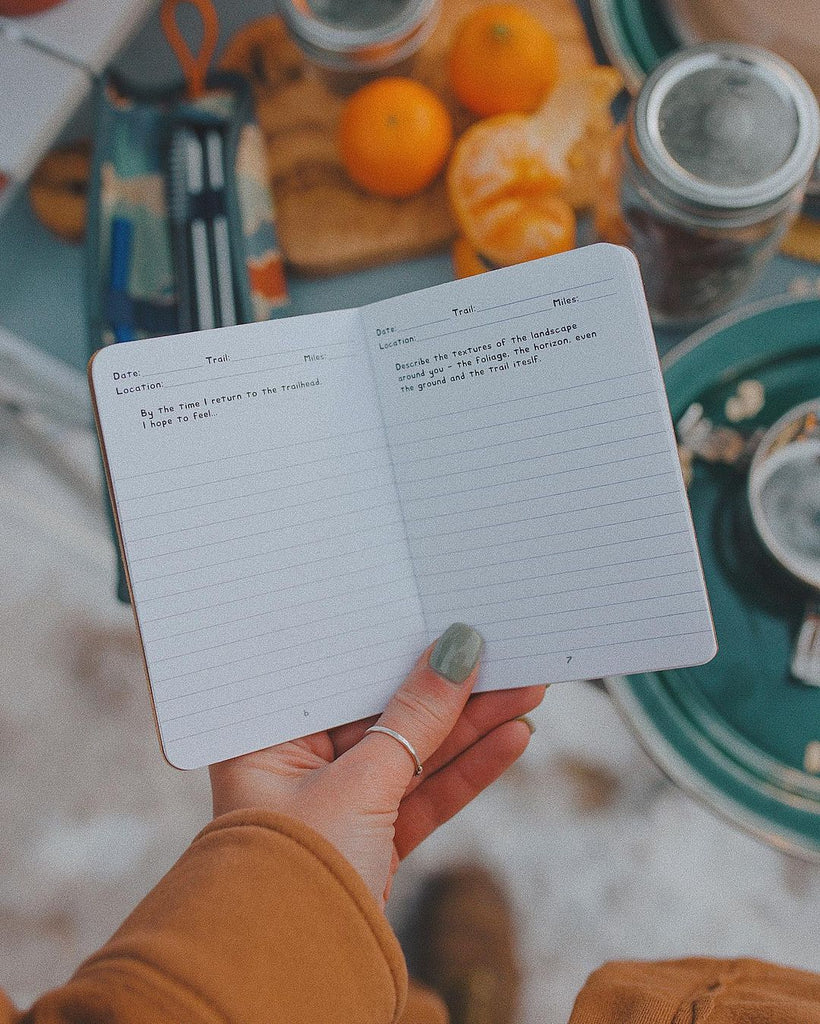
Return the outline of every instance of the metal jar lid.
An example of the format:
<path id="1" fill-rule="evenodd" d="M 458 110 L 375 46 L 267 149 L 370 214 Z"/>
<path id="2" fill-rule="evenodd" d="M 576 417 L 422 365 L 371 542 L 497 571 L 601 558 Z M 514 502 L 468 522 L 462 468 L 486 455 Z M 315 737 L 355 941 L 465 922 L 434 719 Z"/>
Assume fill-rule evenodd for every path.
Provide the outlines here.
<path id="1" fill-rule="evenodd" d="M 337 70 L 375 70 L 385 68 L 410 55 L 429 37 L 436 23 L 440 0 L 278 0 L 279 10 L 290 31 L 306 55 L 320 65 Z"/>
<path id="2" fill-rule="evenodd" d="M 820 142 L 820 114 L 814 94 L 800 74 L 783 59 L 761 48 L 729 43 L 713 43 L 681 50 L 660 64 L 645 82 L 634 107 L 633 142 L 646 169 L 669 193 L 707 211 L 720 209 L 737 211 L 775 203 L 806 180 L 814 163 Z"/>

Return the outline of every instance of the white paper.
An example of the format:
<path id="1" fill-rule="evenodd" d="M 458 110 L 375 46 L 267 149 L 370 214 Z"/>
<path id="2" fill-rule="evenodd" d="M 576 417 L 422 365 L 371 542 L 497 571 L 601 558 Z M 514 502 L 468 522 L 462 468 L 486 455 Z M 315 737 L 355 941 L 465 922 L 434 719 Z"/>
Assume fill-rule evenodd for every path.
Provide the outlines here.
<path id="1" fill-rule="evenodd" d="M 362 311 L 429 636 L 435 636 L 455 618 L 470 622 L 488 641 L 480 689 L 691 665 L 707 660 L 715 654 L 714 635 L 659 365 L 635 258 L 623 248 L 602 244 L 378 303 Z"/>
<path id="2" fill-rule="evenodd" d="M 457 619 L 477 627 L 487 642 L 479 688 L 486 689 L 697 664 L 715 654 L 714 635 L 655 347 L 634 257 L 616 246 L 596 246 L 351 310 L 120 345 L 103 350 L 91 363 L 95 398 L 165 757 L 180 768 L 202 765 L 380 711 L 423 647 Z"/>
<path id="3" fill-rule="evenodd" d="M 164 754 L 177 767 L 198 766 L 379 711 L 424 642 L 423 622 L 392 474 L 355 310 L 112 346 L 101 351 L 92 363 L 94 391 Z"/>

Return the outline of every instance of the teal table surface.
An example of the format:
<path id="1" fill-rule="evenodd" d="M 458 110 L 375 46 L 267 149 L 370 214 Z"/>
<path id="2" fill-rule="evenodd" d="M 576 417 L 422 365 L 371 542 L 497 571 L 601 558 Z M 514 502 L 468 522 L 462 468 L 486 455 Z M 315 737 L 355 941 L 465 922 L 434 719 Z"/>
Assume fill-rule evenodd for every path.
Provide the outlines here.
<path id="1" fill-rule="evenodd" d="M 84 306 L 84 263 L 82 247 L 63 244 L 51 236 L 32 215 L 25 195 L 20 193 L 0 220 L 0 325 L 73 366 L 84 369 L 89 355 Z M 293 275 L 288 278 L 290 302 L 278 315 L 285 316 L 356 306 L 450 280 L 453 275 L 449 252 L 445 251 L 417 260 L 327 279 L 301 279 Z"/>
<path id="2" fill-rule="evenodd" d="M 820 860 L 820 777 L 804 764 L 807 749 L 820 735 L 820 688 L 798 683 L 789 670 L 792 649 L 802 618 L 808 590 L 792 580 L 767 556 L 753 529 L 746 495 L 747 475 L 733 468 L 697 460 L 688 492 L 719 645 L 718 655 L 705 665 L 608 681 L 609 689 L 650 752 L 671 776 L 735 822 L 786 849 Z M 765 400 L 756 414 L 736 425 L 746 433 L 767 428 L 789 409 L 820 394 L 820 296 L 780 304 L 776 300 L 737 320 L 728 316 L 700 333 L 692 346 L 679 350 L 664 369 L 672 418 L 677 422 L 692 402 L 699 402 L 711 422 L 728 427 L 727 403 L 742 380 L 755 379 Z"/>
<path id="3" fill-rule="evenodd" d="M 20 193 L 0 218 L 0 325 L 77 368 L 84 368 L 89 354 L 83 306 L 84 270 L 82 249 L 58 242 L 41 227 L 31 213 L 24 193 Z M 312 281 L 289 276 L 291 302 L 279 315 L 292 315 L 360 305 L 452 279 L 452 266 L 449 253 L 445 251 L 421 259 L 334 278 Z M 117 59 L 116 69 L 138 83 L 147 84 L 172 80 L 176 72 L 157 19 L 153 17 Z M 743 299 L 741 304 L 786 292 L 798 277 L 804 279 L 807 290 L 815 289 L 820 281 L 820 266 L 779 257 L 771 263 L 760 280 Z M 243 22 L 271 11 L 269 0 L 247 0 L 241 5 L 216 0 L 220 16 L 222 42 Z M 591 14 L 590 0 L 579 0 L 578 5 L 599 61 L 607 60 Z M 688 333 L 690 329 L 656 330 L 659 351 L 664 354 Z M 68 134 L 88 133 L 89 112 L 82 110 Z"/>
<path id="4" fill-rule="evenodd" d="M 18 195 L 0 221 L 0 325 L 77 368 L 84 369 L 89 355 L 84 310 L 84 263 L 82 247 L 63 244 L 51 236 L 32 215 L 24 192 Z M 285 316 L 356 306 L 450 280 L 454 274 L 448 250 L 417 260 L 377 267 L 366 271 L 325 279 L 306 279 L 289 275 L 290 303 L 279 314 Z M 778 256 L 769 265 L 761 278 L 740 304 L 787 292 L 799 278 L 804 290 L 815 292 L 820 285 L 820 266 Z M 663 355 L 688 333 L 688 329 L 656 329 L 659 352 Z"/>

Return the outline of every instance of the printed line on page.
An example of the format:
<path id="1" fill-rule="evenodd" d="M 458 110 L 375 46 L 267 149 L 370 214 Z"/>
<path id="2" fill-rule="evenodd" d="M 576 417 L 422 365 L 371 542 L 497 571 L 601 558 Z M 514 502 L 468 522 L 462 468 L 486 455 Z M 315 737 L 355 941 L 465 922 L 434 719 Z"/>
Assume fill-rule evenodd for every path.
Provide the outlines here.
<path id="1" fill-rule="evenodd" d="M 454 530 L 444 531 L 436 531 L 430 534 L 420 534 L 408 535 L 409 541 L 432 539 L 454 535 L 460 535 L 485 529 L 491 529 L 544 520 L 558 516 L 572 515 L 580 511 L 598 511 L 598 509 L 623 505 L 658 497 L 666 497 L 678 494 L 678 489 L 653 493 L 620 500 L 596 504 L 594 510 L 584 507 L 563 510 L 511 520 L 499 520 L 486 524 L 469 527 L 460 527 Z M 595 524 L 594 528 L 610 526 L 616 526 L 628 521 L 617 520 L 608 524 Z M 649 513 L 640 520 L 653 518 L 655 513 Z M 549 537 L 562 535 L 550 531 Z"/>
<path id="2" fill-rule="evenodd" d="M 170 576 L 202 569 L 209 569 L 243 560 L 249 558 L 258 558 L 262 556 L 277 556 L 284 552 L 291 551 L 310 545 L 316 545 L 315 537 L 279 548 L 266 548 L 217 563 L 209 562 L 164 574 L 154 578 L 166 578 Z M 372 534 L 373 527 L 369 526 L 334 534 L 328 539 L 335 541 L 346 537 L 357 536 L 364 534 Z M 158 556 L 144 556 L 139 559 L 132 558 L 128 555 L 129 566 L 138 561 L 155 561 Z M 403 519 L 387 521 L 380 524 L 380 528 L 395 526 L 403 526 Z"/>
<path id="3" fill-rule="evenodd" d="M 617 403 L 650 396 L 656 394 L 656 389 L 651 389 L 608 398 L 594 402 L 582 404 L 575 404 L 559 409 L 550 409 L 544 412 L 525 417 L 519 417 L 497 423 L 475 424 L 460 431 L 448 431 L 439 435 L 424 434 L 423 442 L 438 440 L 443 438 L 459 436 L 463 434 L 473 434 L 480 430 L 534 421 L 540 419 Z M 420 438 L 410 440 L 401 440 L 391 443 L 391 448 L 409 445 L 416 447 L 421 443 Z M 485 407 L 481 406 L 462 410 L 460 414 L 466 414 Z M 637 413 L 633 415 L 645 415 L 651 412 L 658 413 L 657 408 L 643 413 Z M 413 460 L 406 460 L 402 465 Z"/>
<path id="4" fill-rule="evenodd" d="M 316 544 L 315 539 L 287 547 L 278 549 L 274 548 L 266 549 L 216 563 L 210 562 L 199 565 L 160 574 L 154 577 L 149 577 L 135 581 L 139 584 L 158 579 L 163 579 L 205 569 L 213 569 L 247 559 L 257 559 L 262 555 L 278 555 L 285 551 L 295 550 L 308 544 Z M 364 532 L 373 533 L 369 527 L 367 530 L 356 530 L 334 535 L 332 539 L 336 541 L 344 537 L 355 536 Z M 382 528 L 399 525 L 403 527 L 403 521 L 395 521 L 382 524 Z M 341 556 L 346 558 L 348 553 L 342 551 Z M 338 551 L 334 557 L 341 557 Z"/>
<path id="5" fill-rule="evenodd" d="M 278 715 L 291 710 L 304 707 L 306 702 L 301 702 L 278 708 L 240 720 L 236 720 L 191 733 L 187 733 L 170 739 L 175 742 L 179 742 L 224 729 L 234 728 L 250 722 L 255 722 Z M 317 706 L 344 695 L 372 688 L 372 684 L 358 684 L 353 687 L 329 692 L 321 702 L 309 702 L 307 706 Z M 400 660 L 394 657 L 389 657 L 370 662 L 362 663 L 358 666 L 360 669 L 373 668 L 379 665 L 390 664 L 397 664 L 397 673 L 407 668 Z M 314 687 L 323 677 L 318 677 L 301 685 Z M 278 690 L 262 692 L 259 696 L 268 696 Z"/>
<path id="6" fill-rule="evenodd" d="M 631 586 L 636 583 L 651 582 L 668 579 L 677 579 L 689 575 L 698 575 L 697 569 L 687 569 L 674 573 L 663 573 L 655 575 L 603 582 L 599 580 L 590 585 L 543 592 L 515 599 L 521 601 L 538 600 L 544 598 L 564 597 L 570 594 L 584 593 L 591 590 L 604 591 L 619 587 Z M 609 607 L 632 602 L 661 600 L 670 596 L 680 596 L 681 592 L 676 590 L 668 595 L 653 595 L 646 598 L 637 599 L 631 596 L 623 602 L 607 602 L 603 605 L 593 606 L 581 605 L 539 614 L 563 614 L 591 608 Z M 509 597 L 492 601 L 474 603 L 470 602 L 464 604 L 470 612 L 500 604 L 508 607 L 511 603 Z M 474 589 L 488 590 L 500 585 L 496 584 L 486 584 Z M 534 576 L 527 578 L 536 581 L 546 578 L 549 574 L 542 576 Z M 686 593 L 700 593 L 699 589 Z M 656 555 L 650 560 L 658 560 Z"/>
<path id="7" fill-rule="evenodd" d="M 629 477 L 612 481 L 559 491 L 551 491 L 541 494 L 537 494 L 490 505 L 476 506 L 471 507 L 466 511 L 471 515 L 475 512 L 495 510 L 509 507 L 511 505 L 534 501 L 544 501 L 567 495 L 582 493 L 603 488 L 610 489 L 625 484 L 649 480 L 671 475 L 674 470 L 666 470 L 656 473 L 643 475 L 636 477 Z M 452 510 L 430 514 L 432 515 L 407 517 L 407 522 L 417 523 L 455 515 L 464 515 L 466 510 Z M 596 508 L 602 506 L 596 503 Z"/>
<path id="8" fill-rule="evenodd" d="M 516 583 L 528 582 L 568 575 L 578 575 L 604 568 L 608 569 L 639 564 L 644 562 L 665 560 L 681 554 L 690 555 L 692 551 L 688 548 L 676 551 L 658 553 L 648 556 L 616 562 L 597 563 L 591 566 L 585 566 L 551 572 L 514 577 Z M 495 586 L 505 586 L 509 581 L 498 581 L 490 583 L 485 581 L 479 584 L 455 587 L 449 590 L 437 590 L 420 592 L 421 599 L 447 596 L 472 590 L 483 590 Z M 607 585 L 597 581 L 592 585 L 575 588 L 562 589 L 560 593 L 564 594 L 600 588 Z M 636 582 L 633 578 L 620 581 L 615 581 L 612 585 Z M 680 534 L 674 533 L 667 535 L 660 535 L 660 538 L 653 537 L 648 539 L 664 539 L 668 537 L 675 537 Z M 578 553 L 579 549 L 566 549 L 561 553 Z M 532 561 L 531 555 L 514 561 Z M 491 564 L 498 565 L 512 564 L 505 561 Z M 617 541 L 603 546 L 609 547 L 622 542 Z M 582 551 L 591 550 L 586 546 Z M 681 570 L 685 573 L 693 570 Z M 645 579 L 653 579 L 658 577 L 648 577 Z M 550 552 L 550 558 L 555 553 Z"/>
<path id="9" fill-rule="evenodd" d="M 267 649 L 258 654 L 230 662 L 230 664 L 241 664 L 259 657 L 282 653 L 299 647 L 316 645 L 314 643 L 338 639 L 380 625 L 392 624 L 413 619 L 420 621 L 421 617 L 419 611 L 400 617 L 393 616 L 353 630 L 347 630 L 313 639 L 304 643 L 288 644 L 283 647 Z M 196 696 L 233 686 L 239 686 L 259 678 L 264 678 L 270 675 L 270 668 L 265 671 L 230 682 L 222 682 L 213 686 L 187 691 L 181 694 L 156 700 L 158 706 L 174 700 Z M 277 667 L 277 671 L 286 672 L 293 668 L 307 666 L 335 658 L 335 653 L 331 652 L 310 660 L 299 659 L 290 664 Z M 383 646 L 388 643 L 395 643 L 398 638 L 394 637 L 386 640 L 381 640 L 368 645 L 356 645 L 355 653 Z M 202 670 L 165 677 L 157 682 L 157 686 L 193 675 L 200 675 Z M 278 686 L 277 690 L 285 690 L 288 686 Z"/>
<path id="10" fill-rule="evenodd" d="M 475 323 L 470 326 L 416 339 L 418 343 L 433 341 L 471 331 L 477 331 L 490 326 L 509 323 L 517 319 L 536 316 L 557 311 L 553 306 L 544 309 L 536 310 L 483 323 Z M 618 293 L 607 293 L 600 295 L 587 297 L 579 300 L 579 307 L 586 303 L 612 297 Z"/>
<path id="11" fill-rule="evenodd" d="M 220 579 L 213 583 L 204 584 L 194 587 L 187 587 L 179 591 L 173 591 L 166 594 L 147 597 L 140 596 L 139 601 L 141 608 L 151 601 L 163 601 L 176 596 L 210 589 L 214 587 L 224 587 L 236 582 L 241 582 L 263 576 L 270 577 L 273 573 L 289 571 L 294 567 L 290 565 L 272 569 L 268 568 L 262 571 L 251 574 L 245 574 L 227 579 Z M 392 539 L 375 545 L 371 544 L 366 547 L 343 553 L 343 557 L 347 557 L 392 547 L 399 545 L 405 548 L 406 542 L 403 532 L 401 537 Z M 338 559 L 340 555 L 337 551 L 332 554 L 309 560 L 300 560 L 297 564 L 300 568 Z M 139 581 L 140 584 L 166 578 L 165 574 Z M 194 569 L 167 574 L 174 577 Z M 207 565 L 197 567 L 206 569 L 212 567 Z M 371 568 L 376 568 L 380 563 L 375 563 Z"/>
<path id="12" fill-rule="evenodd" d="M 382 433 L 380 426 L 372 426 L 351 431 L 341 434 L 326 435 L 302 441 L 296 440 L 280 445 L 231 454 L 197 462 L 188 462 L 181 466 L 160 468 L 127 475 L 118 475 L 118 481 L 137 479 L 161 473 L 165 474 L 177 472 L 186 469 L 199 467 L 225 461 L 235 461 L 239 459 L 261 455 L 266 455 L 276 451 L 289 450 L 305 444 L 313 444 L 328 441 L 343 440 L 359 434 L 377 432 Z"/>
<path id="13" fill-rule="evenodd" d="M 290 625 L 278 629 L 265 631 L 236 639 L 229 640 L 177 654 L 150 658 L 151 667 L 171 661 L 177 661 L 181 659 L 186 662 L 193 656 L 266 638 L 270 638 L 300 627 L 297 625 Z M 346 616 L 354 615 L 372 608 L 385 608 L 412 600 L 412 596 L 405 595 L 388 601 L 378 601 L 365 605 L 358 605 L 352 609 L 348 608 L 313 620 L 312 627 Z M 418 611 L 414 611 L 407 616 L 399 617 L 389 616 L 385 619 L 370 620 L 364 625 L 322 637 L 314 636 L 304 643 L 308 645 L 328 639 L 335 639 L 391 622 L 402 621 L 409 617 L 418 616 Z M 265 647 L 254 653 L 241 658 L 230 657 L 227 662 L 209 663 L 206 670 L 212 670 L 229 664 L 233 665 L 275 652 L 278 650 Z M 153 681 L 160 684 L 202 673 L 204 668 L 198 668 L 185 672 L 177 673 L 156 679 L 152 676 Z"/>
<path id="14" fill-rule="evenodd" d="M 131 556 L 129 560 L 133 563 L 190 552 L 248 539 L 252 539 L 308 526 L 327 523 L 348 516 L 353 516 L 389 507 L 400 508 L 400 502 L 394 497 L 388 501 L 369 506 L 359 507 L 312 519 L 301 519 L 299 522 L 284 526 L 280 523 L 266 530 L 246 533 L 235 533 L 223 538 L 153 553 L 149 555 Z M 133 548 L 134 544 L 146 541 L 161 539 L 165 535 L 160 534 L 145 538 L 129 538 L 129 547 Z M 216 525 L 230 525 L 232 520 L 219 521 Z M 171 535 L 180 531 L 171 531 Z M 274 513 L 280 509 L 273 509 Z"/>
<path id="15" fill-rule="evenodd" d="M 609 441 L 597 442 L 572 448 L 560 448 L 556 450 L 518 459 L 507 459 L 500 463 L 488 465 L 484 464 L 479 467 L 451 471 L 444 473 L 437 472 L 434 476 L 437 480 L 468 473 L 485 473 L 489 470 L 515 465 L 523 464 L 543 459 L 559 457 L 582 451 L 590 451 L 628 442 L 667 434 L 665 430 L 657 430 L 637 435 L 625 435 Z M 400 484 L 407 485 L 430 478 L 427 473 L 417 477 L 408 477 L 401 475 Z M 585 466 L 576 466 L 571 469 L 563 472 L 572 471 L 579 472 L 589 468 Z"/>
<path id="16" fill-rule="evenodd" d="M 615 278 L 611 276 L 602 279 L 570 286 L 559 290 L 539 294 L 490 306 L 482 307 L 475 312 L 479 313 L 487 312 L 513 305 L 519 305 L 526 302 L 535 301 L 593 286 L 610 282 Z M 450 322 L 452 318 L 449 316 L 442 319 L 423 323 L 412 326 L 405 326 L 396 329 L 398 333 L 404 333 L 440 323 Z"/>
<path id="17" fill-rule="evenodd" d="M 520 301 L 531 301 L 563 294 L 566 292 L 575 291 L 580 288 L 586 288 L 607 283 L 615 279 L 611 276 L 605 278 L 557 290 L 552 292 L 536 295 L 524 300 L 511 300 L 507 302 L 488 307 L 484 307 L 483 311 L 489 311 L 501 308 L 511 305 L 518 305 Z M 555 309 L 560 309 L 565 307 L 552 307 Z"/>
<path id="18" fill-rule="evenodd" d="M 568 628 L 535 633 L 513 634 L 506 633 L 501 637 L 496 638 L 492 636 L 490 631 L 493 625 L 502 624 L 491 621 L 481 623 L 485 639 L 488 643 L 497 642 L 509 642 L 550 637 L 575 633 L 583 633 L 596 628 L 643 623 L 676 617 L 699 614 L 703 614 L 704 607 L 700 604 L 695 608 L 649 616 L 642 616 L 613 620 L 598 621 L 591 623 L 584 623 Z M 516 620 L 503 620 L 504 624 Z M 635 642 L 648 638 L 635 638 Z"/>
<path id="19" fill-rule="evenodd" d="M 597 605 L 579 605 L 565 609 L 545 611 L 521 616 L 514 616 L 506 618 L 486 620 L 485 626 L 492 626 L 575 613 L 579 611 L 596 611 L 628 605 L 635 605 L 652 601 L 661 601 L 671 597 L 679 597 L 701 595 L 702 591 L 698 589 L 683 591 L 674 590 L 670 593 L 640 598 L 631 597 L 622 601 L 607 602 Z M 633 622 L 651 621 L 655 618 L 667 616 L 640 616 L 619 620 L 595 619 L 591 624 L 592 628 L 600 626 L 617 625 Z M 697 608 L 689 609 L 679 612 L 668 613 L 668 615 L 693 613 L 702 610 L 699 605 Z M 589 623 L 585 622 L 579 627 L 574 625 L 571 631 L 580 628 L 586 628 Z M 503 602 L 492 602 L 496 604 L 503 604 Z M 520 638 L 517 634 L 514 639 Z M 506 640 L 514 637 L 505 637 Z"/>
<path id="20" fill-rule="evenodd" d="M 355 347 L 349 341 L 337 342 L 323 342 L 319 345 L 306 345 L 296 338 L 285 339 L 285 345 L 288 341 L 295 342 L 294 349 L 298 353 L 322 351 L 326 349 L 344 346 L 355 352 Z M 150 377 L 203 369 L 202 362 L 191 366 L 166 368 L 158 370 L 140 370 L 141 376 Z M 268 351 L 254 355 L 237 356 L 230 353 L 230 364 L 272 357 L 274 353 Z M 302 363 L 297 365 L 306 365 Z"/>
<path id="21" fill-rule="evenodd" d="M 298 362 L 264 367 L 258 367 L 237 373 L 231 374 L 224 374 L 217 377 L 204 378 L 176 383 L 163 386 L 163 391 L 175 388 L 214 383 L 224 380 L 229 380 L 256 374 L 277 372 L 288 369 L 303 368 L 312 372 L 319 368 L 305 362 Z M 322 361 L 322 365 L 332 361 L 341 361 L 357 358 L 356 354 L 325 357 Z"/>
<path id="22" fill-rule="evenodd" d="M 415 497 L 407 495 L 402 495 L 402 503 L 404 507 L 411 502 L 430 500 L 445 497 L 452 497 L 463 494 L 508 485 L 543 479 L 543 472 L 529 477 L 518 477 L 511 481 L 495 481 L 459 490 L 449 489 L 443 492 Z M 666 448 L 620 459 L 609 459 L 603 462 L 589 464 L 582 467 L 574 467 L 566 470 L 550 471 L 549 476 L 552 478 L 569 473 L 610 466 L 666 454 Z M 414 483 L 425 478 L 421 477 L 405 483 Z"/>
<path id="23" fill-rule="evenodd" d="M 549 552 L 549 558 L 562 554 L 567 554 L 635 543 L 640 543 L 647 540 L 663 539 L 680 536 L 689 538 L 689 533 L 679 530 L 669 533 L 651 534 L 637 538 L 619 538 L 613 541 L 592 545 L 585 544 L 583 548 L 573 547 Z M 520 558 L 510 559 L 506 558 L 492 562 L 471 562 L 469 566 L 464 567 L 464 571 L 471 571 L 501 565 L 511 565 L 522 561 L 533 562 L 532 553 Z M 423 573 L 427 579 L 435 576 L 444 575 L 452 576 L 457 570 L 450 568 L 442 570 Z M 631 521 L 635 523 L 652 522 L 658 519 L 684 513 L 680 510 L 676 512 L 666 513 L 662 516 L 657 516 Z M 521 541 L 517 539 L 511 541 L 494 544 L 492 549 L 498 549 Z M 447 554 L 459 554 L 475 550 L 471 548 L 448 551 Z M 439 553 L 419 557 L 440 560 L 443 555 Z M 630 525 L 627 523 L 619 523 L 618 525 Z"/>
<path id="24" fill-rule="evenodd" d="M 220 618 L 217 623 L 205 625 L 173 633 L 150 637 L 150 644 L 154 644 L 199 632 L 212 631 L 240 622 L 248 622 L 255 619 L 327 602 L 331 600 L 338 600 L 345 595 L 334 595 L 330 597 L 325 593 L 317 597 L 291 604 L 280 604 L 231 619 Z M 357 602 L 362 594 L 378 589 L 383 596 L 386 589 L 385 584 L 382 580 L 356 589 Z M 397 577 L 394 582 L 396 585 L 412 580 L 412 573 L 404 577 Z M 262 595 L 258 594 L 238 600 L 249 600 L 258 601 Z M 277 598 L 283 591 L 278 589 L 273 591 L 267 591 L 268 595 L 276 594 Z M 356 610 L 374 607 L 374 605 L 361 605 L 357 604 Z M 296 587 L 305 587 L 311 584 L 301 583 Z M 210 611 L 212 606 L 206 604 L 205 609 Z M 327 580 L 316 581 L 325 585 Z M 383 602 L 377 602 L 377 606 L 381 606 Z M 193 614 L 189 612 L 179 614 Z"/>
<path id="25" fill-rule="evenodd" d="M 628 379 L 643 374 L 654 373 L 654 368 L 647 368 L 616 376 L 590 381 L 542 392 L 527 395 L 513 396 L 491 403 L 481 402 L 479 407 L 484 410 L 502 406 L 507 407 L 516 402 L 537 400 L 583 388 L 596 388 L 602 385 Z M 388 429 L 397 429 L 417 423 L 424 423 L 444 417 L 452 417 L 461 413 L 473 412 L 476 407 L 471 407 L 463 410 L 456 410 L 448 409 L 444 412 L 425 415 L 414 420 L 404 420 L 387 424 Z M 390 442 L 392 447 L 401 444 L 416 444 L 418 441 L 404 441 L 400 440 Z"/>
<path id="26" fill-rule="evenodd" d="M 634 413 L 621 417 L 587 423 L 578 424 L 559 430 L 551 430 L 542 434 L 527 434 L 523 437 L 508 438 L 504 440 L 481 445 L 474 448 L 462 449 L 420 456 L 415 458 L 403 460 L 396 465 L 403 467 L 419 462 L 426 462 L 435 459 L 487 451 L 488 449 L 510 444 L 518 444 L 550 438 L 578 431 L 586 432 L 596 427 L 604 427 L 646 416 L 657 416 L 657 409 L 652 408 L 639 413 Z M 531 417 L 525 417 L 520 420 L 506 421 L 496 424 L 487 424 L 463 431 L 428 437 L 424 441 L 431 441 L 466 433 L 474 436 L 479 430 L 490 429 L 521 423 L 550 416 L 557 415 L 559 411 L 552 411 Z M 594 405 L 611 404 L 607 401 L 602 403 L 591 403 Z M 580 406 L 576 408 L 588 408 L 591 406 Z"/>
<path id="27" fill-rule="evenodd" d="M 380 568 L 387 564 L 384 560 L 330 576 L 320 576 L 313 580 L 307 580 L 284 587 L 278 587 L 216 602 L 210 601 L 205 604 L 151 618 L 140 617 L 141 625 L 148 625 L 201 611 L 221 608 L 247 600 L 255 600 L 276 594 L 277 596 L 293 590 L 316 584 L 326 586 L 338 580 L 362 573 L 372 574 L 372 570 Z M 208 589 L 213 586 L 225 587 L 234 582 L 244 582 L 248 579 L 263 577 L 269 578 L 277 572 L 288 572 L 286 569 L 256 573 L 251 576 L 237 577 L 229 581 L 206 585 L 202 587 L 173 593 L 167 596 L 177 596 L 197 590 Z M 338 558 L 335 554 L 306 563 L 299 563 L 299 568 Z M 407 579 L 412 579 L 412 573 L 408 573 Z M 164 600 L 164 598 L 146 599 L 148 600 Z M 384 585 L 380 582 L 377 586 Z"/>
<path id="28" fill-rule="evenodd" d="M 230 483 L 242 479 L 259 478 L 271 473 L 301 468 L 305 466 L 314 465 L 327 461 L 339 462 L 339 455 L 330 455 L 311 461 L 303 461 L 281 465 L 275 465 L 267 469 L 256 469 L 251 472 L 228 477 L 213 478 L 159 491 L 147 492 L 131 496 L 117 497 L 118 508 L 124 501 L 132 501 L 144 498 L 151 498 L 166 494 L 190 490 L 199 487 L 212 487 L 214 483 Z M 362 470 L 358 468 L 320 478 L 322 480 L 336 479 L 347 476 L 362 476 Z M 383 445 L 379 445 L 346 454 L 355 455 L 369 454 L 378 451 L 387 451 Z M 315 477 L 305 483 L 317 482 Z M 290 481 L 288 486 L 299 486 Z"/>
<path id="29" fill-rule="evenodd" d="M 636 638 L 620 641 L 612 641 L 603 643 L 579 645 L 578 650 L 580 655 L 587 651 L 605 648 L 616 648 L 634 644 L 653 643 L 657 641 L 692 636 L 712 636 L 711 629 L 706 628 L 670 634 L 654 634 L 645 638 Z M 538 650 L 535 654 L 530 653 L 503 655 L 494 655 L 493 660 L 495 664 L 502 664 L 506 662 L 520 660 L 526 658 L 560 656 L 564 654 L 566 649 L 562 648 L 549 651 Z"/>
<path id="30" fill-rule="evenodd" d="M 234 523 L 261 515 L 267 515 L 317 505 L 318 499 L 313 498 L 290 505 L 261 507 L 255 511 L 241 515 L 231 515 L 229 519 L 221 519 L 198 523 L 188 526 L 166 531 L 161 534 L 149 535 L 131 539 L 146 540 L 151 539 L 227 523 Z M 356 496 L 380 489 L 395 489 L 392 480 L 367 487 L 324 496 L 323 500 L 334 502 L 342 498 Z M 247 498 L 282 492 L 280 486 L 260 491 L 228 496 L 208 502 L 198 503 L 196 507 L 198 509 L 227 501 L 243 501 Z M 190 512 L 190 506 L 180 506 L 175 508 L 151 514 L 152 518 L 161 515 L 171 515 L 177 511 Z M 137 516 L 126 519 L 130 527 L 134 522 L 147 518 L 146 516 Z M 314 483 L 318 481 L 314 480 L 304 483 Z"/>

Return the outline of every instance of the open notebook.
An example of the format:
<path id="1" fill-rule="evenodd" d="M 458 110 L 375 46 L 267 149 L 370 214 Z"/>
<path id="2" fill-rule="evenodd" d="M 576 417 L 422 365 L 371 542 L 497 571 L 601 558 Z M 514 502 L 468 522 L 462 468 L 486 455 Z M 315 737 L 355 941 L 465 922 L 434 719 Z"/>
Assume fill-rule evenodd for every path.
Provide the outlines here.
<path id="1" fill-rule="evenodd" d="M 199 766 L 380 711 L 425 645 L 455 620 L 467 621 L 487 640 L 479 690 L 697 664 L 715 655 L 714 635 L 660 370 L 636 262 L 628 250 L 601 244 L 353 309 L 111 346 L 95 354 L 89 369 L 105 462 L 163 750 L 178 768 Z"/>

